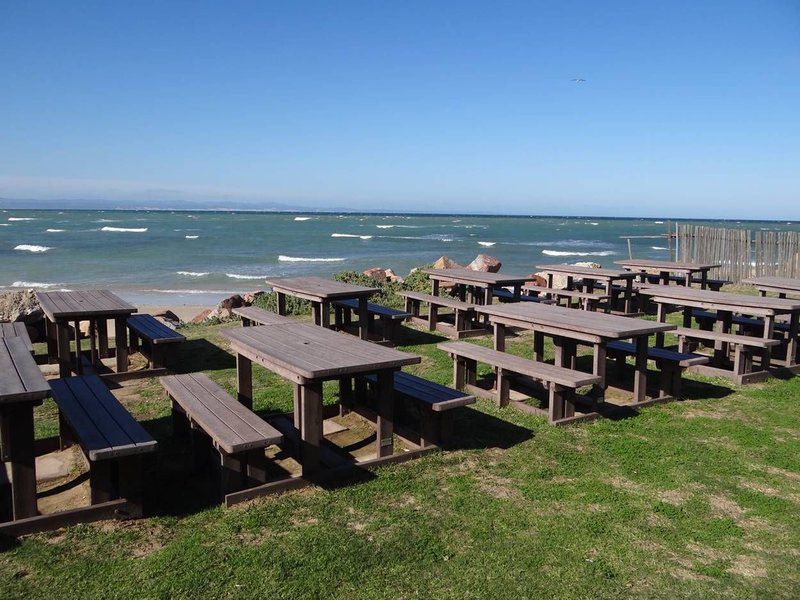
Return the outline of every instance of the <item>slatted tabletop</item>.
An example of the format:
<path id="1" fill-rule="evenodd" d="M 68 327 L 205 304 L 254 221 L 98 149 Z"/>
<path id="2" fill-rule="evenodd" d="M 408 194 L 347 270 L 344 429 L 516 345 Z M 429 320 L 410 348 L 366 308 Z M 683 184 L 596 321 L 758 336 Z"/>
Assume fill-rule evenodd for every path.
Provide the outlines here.
<path id="1" fill-rule="evenodd" d="M 541 271 L 584 277 L 597 280 L 603 279 L 604 280 L 609 279 L 613 280 L 624 279 L 632 279 L 637 275 L 629 271 L 601 268 L 594 268 L 582 266 L 565 264 L 546 264 L 544 265 L 538 265 L 535 267 Z"/>
<path id="2" fill-rule="evenodd" d="M 474 307 L 477 312 L 489 315 L 490 320 L 497 319 L 535 326 L 541 326 L 595 336 L 605 339 L 624 339 L 673 330 L 676 326 L 669 324 L 602 313 L 578 310 L 557 306 L 534 303 L 512 303 L 506 304 Z"/>
<path id="3" fill-rule="evenodd" d="M 368 297 L 378 292 L 377 288 L 354 285 L 315 276 L 306 277 L 270 279 L 265 282 L 275 291 L 319 301 L 346 298 Z"/>
<path id="4" fill-rule="evenodd" d="M 742 280 L 742 283 L 755 286 L 759 290 L 783 293 L 800 294 L 800 279 L 768 276 L 763 276 L 759 277 L 755 277 Z"/>
<path id="5" fill-rule="evenodd" d="M 515 285 L 535 280 L 535 276 L 531 275 L 526 275 L 506 273 L 492 273 L 479 271 L 475 271 L 468 269 L 424 269 L 423 272 L 434 279 L 445 280 L 467 285 L 471 285 L 479 287 Z"/>
<path id="6" fill-rule="evenodd" d="M 267 367 L 276 366 L 308 380 L 317 380 L 352 374 L 373 372 L 385 369 L 396 369 L 421 362 L 420 357 L 371 343 L 352 336 L 301 323 L 281 325 L 259 326 L 225 330 L 222 334 L 229 339 L 234 350 Z"/>
<path id="7" fill-rule="evenodd" d="M 48 319 L 52 321 L 106 316 L 111 317 L 135 313 L 138 309 L 124 301 L 108 290 L 80 290 L 78 291 L 36 292 L 36 296 Z"/>
<path id="8" fill-rule="evenodd" d="M 682 274 L 706 271 L 722 266 L 716 263 L 702 263 L 671 261 L 644 259 L 625 259 L 616 261 L 614 263 L 627 268 L 641 270 L 643 269 L 656 270 L 663 272 L 683 273 Z"/>
<path id="9" fill-rule="evenodd" d="M 50 388 L 33 358 L 24 340 L 19 337 L 0 338 L 0 404 L 19 402 L 34 402 L 47 398 L 50 394 Z"/>
<path id="10" fill-rule="evenodd" d="M 682 286 L 646 285 L 641 287 L 639 293 L 661 303 L 690 306 L 715 310 L 722 310 L 748 314 L 785 314 L 800 311 L 800 300 L 793 300 L 769 297 L 704 290 Z"/>
<path id="11" fill-rule="evenodd" d="M 21 322 L 14 322 L 8 323 L 4 322 L 0 324 L 0 338 L 8 338 L 17 337 L 22 339 L 28 349 L 29 352 L 33 352 L 34 348 L 29 335 L 25 324 Z"/>

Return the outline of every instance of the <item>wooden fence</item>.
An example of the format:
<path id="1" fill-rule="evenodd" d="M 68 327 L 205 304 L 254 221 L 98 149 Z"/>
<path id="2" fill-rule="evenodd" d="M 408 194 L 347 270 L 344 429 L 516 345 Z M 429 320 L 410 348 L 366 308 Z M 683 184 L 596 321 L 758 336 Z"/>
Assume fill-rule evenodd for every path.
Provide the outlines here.
<path id="1" fill-rule="evenodd" d="M 721 264 L 720 268 L 712 271 L 712 276 L 738 282 L 747 277 L 765 275 L 800 278 L 800 232 L 788 231 L 753 231 L 746 229 L 733 229 L 691 225 L 677 225 L 677 260 Z"/>

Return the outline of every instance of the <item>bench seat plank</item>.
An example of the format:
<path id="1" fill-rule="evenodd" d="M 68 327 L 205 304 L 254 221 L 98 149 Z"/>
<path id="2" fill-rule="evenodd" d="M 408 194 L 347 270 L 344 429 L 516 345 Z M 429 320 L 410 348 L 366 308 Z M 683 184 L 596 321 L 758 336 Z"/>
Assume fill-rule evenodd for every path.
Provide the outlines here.
<path id="1" fill-rule="evenodd" d="M 438 412 L 475 403 L 475 397 L 458 390 L 421 378 L 412 374 L 400 371 L 395 373 L 394 384 L 395 391 L 403 395 L 408 396 L 426 404 L 430 405 L 431 409 Z M 377 380 L 376 375 L 370 375 L 366 378 L 374 384 Z"/>
<path id="2" fill-rule="evenodd" d="M 367 309 L 368 313 L 374 314 L 384 318 L 395 320 L 404 320 L 412 315 L 404 311 L 387 307 L 378 304 L 367 302 Z M 336 300 L 333 304 L 340 306 L 356 311 L 360 308 L 358 299 Z"/>
<path id="3" fill-rule="evenodd" d="M 240 318 L 249 320 L 260 325 L 270 325 L 291 323 L 296 321 L 287 316 L 283 316 L 268 310 L 254 306 L 234 308 L 231 313 L 238 315 Z"/>
<path id="4" fill-rule="evenodd" d="M 762 327 L 763 329 L 764 324 L 763 320 L 755 318 L 737 315 L 732 316 L 732 323 L 752 327 Z M 700 320 L 706 319 L 716 321 L 718 316 L 713 311 L 709 311 L 698 309 L 692 310 L 692 316 L 697 319 Z M 789 322 L 777 321 L 774 324 L 774 329 L 777 331 L 785 332 L 789 330 L 790 326 Z"/>
<path id="5" fill-rule="evenodd" d="M 759 338 L 734 334 L 680 327 L 671 332 L 680 337 L 687 337 L 693 339 L 707 340 L 751 347 L 765 348 L 775 346 L 781 344 L 781 340 Z"/>
<path id="6" fill-rule="evenodd" d="M 128 317 L 127 322 L 128 327 L 139 335 L 154 344 L 160 344 L 182 342 L 186 340 L 186 337 L 172 329 L 151 315 L 147 314 L 138 314 Z"/>
<path id="7" fill-rule="evenodd" d="M 707 364 L 710 360 L 708 356 L 692 353 L 682 352 L 656 347 L 648 347 L 648 358 L 652 360 L 665 360 L 674 362 L 682 367 L 686 367 L 703 364 Z M 635 344 L 629 342 L 617 341 L 612 341 L 607 344 L 608 351 L 615 351 L 624 353 L 632 356 L 636 354 L 636 349 Z"/>
<path id="8" fill-rule="evenodd" d="M 58 379 L 50 382 L 54 397 L 61 413 L 78 438 L 90 461 L 101 460 L 151 452 L 156 449 L 157 443 L 121 404 L 95 374 Z"/>
<path id="9" fill-rule="evenodd" d="M 265 447 L 282 442 L 282 434 L 240 403 L 206 375 L 201 373 L 189 374 L 163 377 L 159 380 L 173 400 L 178 403 L 191 420 L 196 422 L 214 441 L 215 445 L 229 455 L 252 449 Z"/>
<path id="10" fill-rule="evenodd" d="M 542 362 L 527 359 L 504 352 L 494 350 L 466 342 L 445 342 L 437 345 L 438 348 L 452 355 L 456 355 L 504 369 L 516 373 L 543 380 L 560 385 L 575 388 L 602 383 L 602 377 Z"/>
<path id="11" fill-rule="evenodd" d="M 474 305 L 456 299 L 443 296 L 437 296 L 418 292 L 408 291 L 402 291 L 398 294 L 410 299 L 442 306 L 467 312 L 474 310 Z"/>

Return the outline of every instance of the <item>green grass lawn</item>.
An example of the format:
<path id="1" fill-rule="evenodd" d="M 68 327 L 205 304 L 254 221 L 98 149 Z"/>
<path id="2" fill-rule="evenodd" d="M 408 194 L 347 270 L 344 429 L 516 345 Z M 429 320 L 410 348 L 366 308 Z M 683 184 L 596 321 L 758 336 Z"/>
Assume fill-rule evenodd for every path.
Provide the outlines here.
<path id="1" fill-rule="evenodd" d="M 137 521 L 85 525 L 8 543 L 0 554 L 0 597 L 127 597 L 414 598 L 614 597 L 633 594 L 653 597 L 750 596 L 800 596 L 800 377 L 740 388 L 723 381 L 691 376 L 685 400 L 646 408 L 633 417 L 553 428 L 539 418 L 483 400 L 459 413 L 456 424 L 457 448 L 375 472 L 373 477 L 350 481 L 332 489 L 312 488 L 260 500 L 228 510 L 208 503 L 200 482 L 177 477 L 174 465 L 184 452 L 170 441 L 169 409 L 156 381 L 143 381 L 128 407 L 161 442 L 160 469 L 151 482 L 153 516 Z M 236 369 L 219 333 L 222 326 L 189 328 L 180 363 L 187 370 L 202 370 L 233 391 Z M 451 362 L 435 345 L 436 338 L 420 332 L 409 337 L 403 348 L 424 357 L 412 371 L 444 384 L 451 381 Z M 291 410 L 291 388 L 276 376 L 255 368 L 256 411 Z M 48 402 L 37 413 L 37 434 L 52 435 L 57 429 L 56 412 Z M 509 343 L 510 352 L 529 353 L 530 337 L 520 336 Z M 327 400 L 336 402 L 335 389 L 326 387 Z"/>

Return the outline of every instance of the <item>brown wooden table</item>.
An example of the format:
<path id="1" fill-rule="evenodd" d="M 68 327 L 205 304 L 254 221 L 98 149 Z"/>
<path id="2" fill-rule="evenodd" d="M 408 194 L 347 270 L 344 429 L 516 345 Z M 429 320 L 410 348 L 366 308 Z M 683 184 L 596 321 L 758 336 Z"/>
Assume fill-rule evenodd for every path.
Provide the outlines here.
<path id="1" fill-rule="evenodd" d="M 117 373 L 127 372 L 128 366 L 128 349 L 126 319 L 129 315 L 137 312 L 137 308 L 127 303 L 108 290 L 82 290 L 78 291 L 46 292 L 36 292 L 36 296 L 46 316 L 48 357 L 58 361 L 60 377 L 68 377 L 73 371 L 78 374 L 83 373 L 80 337 L 80 322 L 88 321 L 90 325 L 89 330 L 91 344 L 90 357 L 92 364 L 97 364 L 99 359 L 112 356 L 108 346 L 107 320 L 114 320 L 116 347 L 114 352 Z M 74 362 L 70 348 L 70 336 L 69 327 L 72 322 L 75 328 L 76 348 Z"/>
<path id="2" fill-rule="evenodd" d="M 2 322 L 0 325 L 0 338 L 4 338 L 17 337 L 21 338 L 30 352 L 34 353 L 34 348 L 27 330 L 27 326 L 22 322 Z"/>
<path id="3" fill-rule="evenodd" d="M 237 385 L 240 402 L 252 407 L 253 386 L 252 379 L 252 362 L 259 364 L 295 385 L 293 421 L 300 438 L 300 460 L 304 478 L 320 472 L 323 416 L 323 381 L 336 380 L 340 385 L 340 400 L 349 400 L 353 393 L 353 379 L 359 376 L 376 374 L 377 381 L 376 461 L 385 461 L 392 458 L 393 450 L 394 372 L 405 366 L 421 362 L 421 357 L 363 341 L 358 338 L 323 328 L 300 323 L 247 327 L 225 330 L 222 334 L 228 338 L 237 357 Z M 276 491 L 279 483 L 270 485 L 270 491 Z"/>
<path id="4" fill-rule="evenodd" d="M 769 292 L 777 294 L 779 298 L 785 298 L 789 295 L 800 295 L 800 279 L 768 276 L 762 276 L 744 279 L 741 283 L 752 285 L 760 292 L 761 296 L 766 296 Z"/>
<path id="5" fill-rule="evenodd" d="M 367 339 L 369 319 L 367 309 L 368 298 L 380 290 L 376 288 L 354 285 L 314 276 L 292 278 L 270 279 L 266 282 L 277 295 L 277 312 L 281 315 L 286 315 L 286 295 L 308 300 L 312 303 L 315 324 L 330 329 L 330 311 L 331 303 L 336 300 L 355 299 L 359 302 L 359 334 L 362 339 Z"/>
<path id="6" fill-rule="evenodd" d="M 593 292 L 597 282 L 604 284 L 606 294 L 613 298 L 613 284 L 619 280 L 624 288 L 622 294 L 623 312 L 627 314 L 633 313 L 633 284 L 636 274 L 629 271 L 603 268 L 597 269 L 583 266 L 566 264 L 546 264 L 536 266 L 538 270 L 548 272 L 548 287 L 553 288 L 553 273 L 559 273 L 567 276 L 567 289 L 578 289 L 574 282 L 575 278 L 581 280 L 581 292 Z"/>
<path id="7" fill-rule="evenodd" d="M 695 273 L 699 274 L 700 289 L 707 289 L 708 274 L 710 270 L 721 266 L 720 264 L 710 263 L 701 263 L 670 261 L 647 259 L 625 259 L 614 262 L 632 271 L 640 273 L 643 281 L 645 273 L 658 271 L 660 283 L 665 285 L 669 284 L 671 273 L 684 276 L 684 284 L 690 288 Z"/>
<path id="8" fill-rule="evenodd" d="M 492 304 L 494 290 L 503 287 L 513 287 L 513 297 L 518 300 L 521 293 L 521 287 L 527 282 L 535 280 L 535 276 L 531 275 L 526 276 L 506 273 L 494 273 L 478 271 L 467 269 L 424 269 L 423 272 L 428 275 L 432 282 L 433 295 L 440 295 L 440 282 L 452 282 L 458 286 L 457 292 L 460 300 L 466 301 L 469 293 L 471 303 L 488 305 Z"/>
<path id="9" fill-rule="evenodd" d="M 593 347 L 593 374 L 603 377 L 602 387 L 595 390 L 595 395 L 599 400 L 603 399 L 606 386 L 606 366 L 607 342 L 614 340 L 633 340 L 636 346 L 635 372 L 633 396 L 636 403 L 643 403 L 646 397 L 648 336 L 676 329 L 674 325 L 608 314 L 576 310 L 563 307 L 533 303 L 514 303 L 477 307 L 477 311 L 487 315 L 494 326 L 494 345 L 496 350 L 505 351 L 506 327 L 515 327 L 534 331 L 534 360 L 544 361 L 544 336 L 552 337 L 555 347 L 555 365 L 573 369 L 577 350 L 577 342 Z"/>
<path id="10" fill-rule="evenodd" d="M 796 300 L 712 291 L 680 286 L 654 285 L 640 287 L 640 294 L 657 304 L 657 320 L 661 322 L 665 320 L 670 307 L 683 307 L 683 327 L 692 327 L 692 309 L 696 308 L 716 312 L 720 333 L 731 333 L 733 315 L 754 316 L 764 320 L 763 339 L 773 338 L 776 315 L 789 315 L 789 330 L 787 336 L 785 367 L 796 371 L 800 367 L 796 362 L 798 338 L 798 331 L 800 327 L 800 300 Z M 721 374 L 708 371 L 714 367 L 699 366 L 694 369 L 701 372 L 705 371 L 715 375 Z M 764 359 L 768 365 L 771 350 L 766 348 Z"/>
<path id="11" fill-rule="evenodd" d="M 35 516 L 37 512 L 33 411 L 35 407 L 51 394 L 50 388 L 34 360 L 25 342 L 19 337 L 0 338 L 0 445 L 2 449 L 2 469 L 6 467 L 5 462 L 10 464 L 11 488 L 10 497 L 0 497 L 0 515 L 8 512 L 13 520 Z"/>

